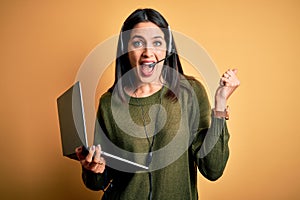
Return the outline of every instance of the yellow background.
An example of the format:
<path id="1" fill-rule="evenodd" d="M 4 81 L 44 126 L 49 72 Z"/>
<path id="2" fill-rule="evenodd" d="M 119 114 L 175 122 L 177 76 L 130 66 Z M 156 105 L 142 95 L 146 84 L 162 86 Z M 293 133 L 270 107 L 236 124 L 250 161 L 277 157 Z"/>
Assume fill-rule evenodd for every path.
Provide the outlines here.
<path id="1" fill-rule="evenodd" d="M 79 163 L 62 157 L 56 103 L 56 98 L 74 82 L 77 71 L 84 59 L 97 44 L 118 33 L 125 18 L 136 8 L 152 7 L 161 12 L 171 25 L 172 29 L 183 33 L 192 38 L 205 48 L 216 64 L 221 72 L 231 67 L 238 68 L 241 85 L 229 102 L 231 109 L 231 119 L 228 123 L 231 134 L 230 146 L 231 150 L 230 158 L 223 177 L 216 182 L 210 182 L 199 176 L 199 188 L 201 200 L 215 200 L 266 199 L 279 200 L 286 199 L 295 200 L 300 198 L 300 149 L 299 102 L 300 46 L 300 5 L 298 0 L 244 0 L 210 1 L 198 0 L 190 1 L 164 0 L 140 1 L 136 0 L 120 1 L 112 0 L 108 1 L 52 0 L 1 0 L 0 5 L 0 67 L 1 115 L 0 126 L 1 140 L 0 199 L 84 199 L 88 200 L 99 199 L 100 193 L 91 191 L 85 188 L 81 180 L 81 169 Z"/>

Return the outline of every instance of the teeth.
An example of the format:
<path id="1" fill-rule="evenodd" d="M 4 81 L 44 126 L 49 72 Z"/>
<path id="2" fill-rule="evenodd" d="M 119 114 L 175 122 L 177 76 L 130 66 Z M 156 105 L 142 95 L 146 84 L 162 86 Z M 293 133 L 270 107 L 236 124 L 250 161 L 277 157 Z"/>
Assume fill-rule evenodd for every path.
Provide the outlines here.
<path id="1" fill-rule="evenodd" d="M 150 62 L 146 63 L 141 64 L 143 65 L 149 65 L 155 63 L 153 62 Z"/>

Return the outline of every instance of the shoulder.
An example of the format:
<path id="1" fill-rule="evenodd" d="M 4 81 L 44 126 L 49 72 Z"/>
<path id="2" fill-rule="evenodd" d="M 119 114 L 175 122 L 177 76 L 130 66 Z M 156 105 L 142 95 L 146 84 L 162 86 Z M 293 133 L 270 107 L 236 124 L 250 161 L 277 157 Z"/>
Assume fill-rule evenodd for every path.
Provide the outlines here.
<path id="1" fill-rule="evenodd" d="M 181 88 L 192 90 L 194 92 L 199 96 L 199 95 L 202 96 L 202 95 L 206 96 L 206 90 L 204 86 L 200 81 L 195 78 L 191 76 L 182 76 L 180 83 L 181 83 Z"/>
<path id="2" fill-rule="evenodd" d="M 102 95 L 100 98 L 100 103 L 102 101 L 106 101 L 110 99 L 111 99 L 112 94 L 110 94 L 112 93 L 108 91 L 103 94 Z"/>
<path id="3" fill-rule="evenodd" d="M 102 107 L 106 107 L 110 105 L 111 101 L 111 96 L 112 96 L 111 92 L 107 92 L 103 94 L 100 98 L 99 102 L 99 106 L 100 108 Z"/>

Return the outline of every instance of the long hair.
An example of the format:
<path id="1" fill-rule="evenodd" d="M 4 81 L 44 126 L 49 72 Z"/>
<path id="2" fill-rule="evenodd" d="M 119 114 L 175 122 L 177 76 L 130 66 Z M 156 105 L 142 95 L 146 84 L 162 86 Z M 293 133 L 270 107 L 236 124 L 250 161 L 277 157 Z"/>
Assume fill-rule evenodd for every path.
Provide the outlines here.
<path id="1" fill-rule="evenodd" d="M 128 52 L 128 42 L 130 37 L 130 32 L 138 23 L 145 22 L 152 22 L 160 28 L 164 34 L 167 46 L 167 50 L 166 59 L 164 62 L 164 66 L 162 73 L 163 78 L 168 86 L 168 91 L 165 95 L 170 99 L 176 101 L 179 92 L 180 78 L 181 73 L 183 76 L 183 71 L 176 48 L 173 36 L 169 25 L 165 19 L 160 13 L 155 10 L 147 8 L 148 9 L 138 9 L 133 12 L 125 21 L 120 32 L 118 43 L 117 52 L 116 64 L 115 69 L 115 80 L 113 86 L 108 90 L 111 92 L 116 89 L 119 96 L 123 101 L 125 99 L 124 86 L 132 80 L 124 80 L 120 81 L 122 76 L 132 69 L 131 65 L 129 61 Z"/>

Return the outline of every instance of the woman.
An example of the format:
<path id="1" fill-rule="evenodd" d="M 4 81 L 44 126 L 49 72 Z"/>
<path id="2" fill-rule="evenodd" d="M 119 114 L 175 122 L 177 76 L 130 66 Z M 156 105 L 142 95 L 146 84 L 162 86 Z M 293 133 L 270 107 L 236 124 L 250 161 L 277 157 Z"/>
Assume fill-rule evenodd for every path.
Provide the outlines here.
<path id="1" fill-rule="evenodd" d="M 99 124 L 98 131 L 100 136 L 96 139 L 101 145 L 91 146 L 88 156 L 84 156 L 82 148 L 76 148 L 77 155 L 83 168 L 82 175 L 85 185 L 92 190 L 104 190 L 103 199 L 198 199 L 197 188 L 197 167 L 203 176 L 212 181 L 216 180 L 222 175 L 228 159 L 229 153 L 228 145 L 229 135 L 225 120 L 228 116 L 226 102 L 229 97 L 239 85 L 239 81 L 236 75 L 237 70 L 227 70 L 220 79 L 220 85 L 215 94 L 215 108 L 211 110 L 206 92 L 202 84 L 193 78 L 184 75 L 171 32 L 168 24 L 161 14 L 152 9 L 138 9 L 129 16 L 124 23 L 119 37 L 115 73 L 115 82 L 108 92 L 101 97 L 97 117 Z M 112 164 L 108 165 L 101 154 L 101 149 L 123 156 L 149 167 L 146 171 L 138 172 Z M 120 149 L 128 154 L 118 153 Z"/>

